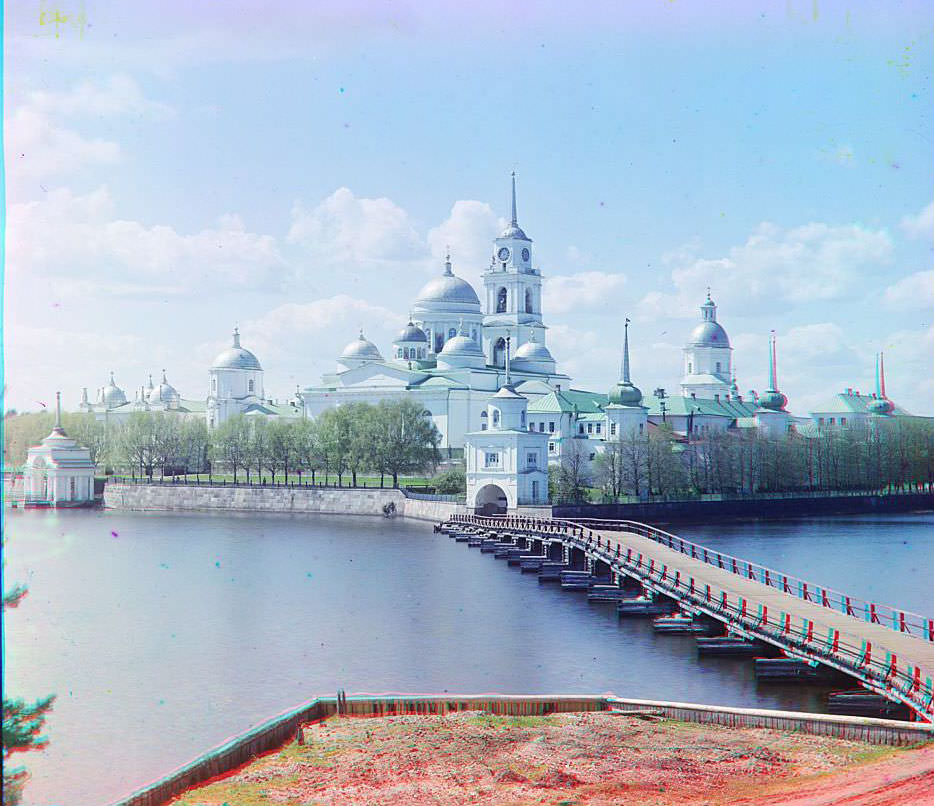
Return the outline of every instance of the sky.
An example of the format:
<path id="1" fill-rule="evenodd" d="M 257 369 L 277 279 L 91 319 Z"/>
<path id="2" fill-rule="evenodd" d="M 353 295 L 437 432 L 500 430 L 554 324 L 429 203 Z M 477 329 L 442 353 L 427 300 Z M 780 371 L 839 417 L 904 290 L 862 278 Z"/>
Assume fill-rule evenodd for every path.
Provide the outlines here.
<path id="1" fill-rule="evenodd" d="M 605 392 L 618 378 L 624 318 L 631 318 L 632 380 L 645 391 L 678 388 L 682 348 L 709 287 L 731 341 L 740 390 L 767 388 L 769 333 L 777 333 L 780 385 L 794 413 L 805 414 L 845 387 L 873 391 L 875 353 L 884 350 L 888 396 L 913 413 L 934 415 L 934 86 L 934 6 L 927 2 L 875 2 L 652 0 L 641 2 L 270 2 L 124 2 L 20 0 L 4 4 L 4 135 L 6 207 L 3 340 L 5 409 L 38 410 L 62 390 L 66 409 L 114 377 L 128 394 L 162 371 L 186 399 L 207 397 L 209 364 L 236 325 L 265 368 L 265 392 L 278 400 L 319 379 L 361 327 L 386 356 L 421 287 L 441 270 L 448 245 L 455 271 L 478 287 L 496 235 L 509 213 L 509 174 L 517 173 L 519 217 L 545 279 L 543 307 L 548 346 L 575 386 Z"/>

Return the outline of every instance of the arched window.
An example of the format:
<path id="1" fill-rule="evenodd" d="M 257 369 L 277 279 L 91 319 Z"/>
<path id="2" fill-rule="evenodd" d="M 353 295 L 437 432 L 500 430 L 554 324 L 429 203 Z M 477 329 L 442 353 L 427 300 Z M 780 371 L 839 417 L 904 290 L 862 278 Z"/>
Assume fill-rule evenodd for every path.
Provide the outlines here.
<path id="1" fill-rule="evenodd" d="M 525 313 L 533 313 L 532 293 L 530 289 L 525 291 Z"/>
<path id="2" fill-rule="evenodd" d="M 505 366 L 505 339 L 501 337 L 495 342 L 493 353 L 493 365 L 500 367 Z"/>
<path id="3" fill-rule="evenodd" d="M 397 358 L 403 358 L 403 348 L 399 347 L 398 349 L 397 347 Z"/>
<path id="4" fill-rule="evenodd" d="M 443 332 L 444 331 L 435 333 L 435 353 L 439 353 L 442 351 L 444 343 L 444 337 Z"/>
<path id="5" fill-rule="evenodd" d="M 457 332 L 455 328 L 451 328 L 448 332 L 448 337 L 449 339 L 454 338 L 457 334 Z"/>
<path id="6" fill-rule="evenodd" d="M 216 378 L 212 378 L 212 383 L 211 381 L 212 387 L 212 392 L 216 393 L 217 389 L 217 382 Z"/>
<path id="7" fill-rule="evenodd" d="M 493 425 L 496 426 L 500 423 L 500 413 L 498 409 L 493 409 Z"/>
<path id="8" fill-rule="evenodd" d="M 477 332 L 476 328 L 473 328 L 471 338 L 476 342 L 478 341 L 477 336 Z"/>
<path id="9" fill-rule="evenodd" d="M 409 348 L 405 347 L 403 352 L 403 356 L 406 361 L 410 358 L 410 353 Z"/>
<path id="10" fill-rule="evenodd" d="M 497 297 L 496 312 L 506 312 L 507 308 L 507 291 L 505 287 L 501 287 L 497 293 Z"/>
<path id="11" fill-rule="evenodd" d="M 526 423 L 526 412 L 521 412 L 520 414 L 520 418 L 521 428 L 525 429 Z"/>
<path id="12" fill-rule="evenodd" d="M 248 383 L 248 391 L 251 393 L 255 392 L 254 391 L 254 380 L 250 379 Z"/>

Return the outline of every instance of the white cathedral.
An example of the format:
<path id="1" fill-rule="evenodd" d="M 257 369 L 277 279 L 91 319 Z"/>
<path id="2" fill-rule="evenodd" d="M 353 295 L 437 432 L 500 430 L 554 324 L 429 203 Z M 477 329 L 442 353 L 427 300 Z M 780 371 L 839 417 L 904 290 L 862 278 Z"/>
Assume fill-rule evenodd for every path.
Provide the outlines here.
<path id="1" fill-rule="evenodd" d="M 211 429 L 238 413 L 250 417 L 314 418 L 329 407 L 356 401 L 374 402 L 402 397 L 417 401 L 441 433 L 440 447 L 447 456 L 460 456 L 467 435 L 491 429 L 491 401 L 510 378 L 510 389 L 527 400 L 526 429 L 544 435 L 549 463 L 557 461 L 571 446 L 588 451 L 592 459 L 606 442 L 663 425 L 686 439 L 719 431 L 754 428 L 775 436 L 797 427 L 843 425 L 871 417 L 908 415 L 884 396 L 884 376 L 874 395 L 862 395 L 849 389 L 811 417 L 795 418 L 786 409 L 787 398 L 778 390 L 775 339 L 770 337 L 769 390 L 741 395 L 736 383 L 729 337 L 717 318 L 717 307 L 709 293 L 700 308 L 701 316 L 683 348 L 683 374 L 678 393 L 667 394 L 661 388 L 645 396 L 630 379 L 628 319 L 624 326 L 623 354 L 618 382 L 606 393 L 575 390 L 548 350 L 542 308 L 542 274 L 533 261 L 532 241 L 518 224 L 515 178 L 513 174 L 511 222 L 493 243 L 490 266 L 483 274 L 483 302 L 469 283 L 455 274 L 448 254 L 441 273 L 423 287 L 413 303 L 411 318 L 394 341 L 387 358 L 361 331 L 339 354 L 335 371 L 324 374 L 320 383 L 300 389 L 286 402 L 275 402 L 265 395 L 262 366 L 255 354 L 241 345 L 239 331 L 233 331 L 232 344 L 215 358 L 209 370 L 207 396 L 184 399 L 163 374 L 160 384 L 141 384 L 131 401 L 112 377 L 91 402 L 85 387 L 80 407 L 101 419 L 124 420 L 134 411 L 162 411 L 188 417 L 203 417 Z"/>

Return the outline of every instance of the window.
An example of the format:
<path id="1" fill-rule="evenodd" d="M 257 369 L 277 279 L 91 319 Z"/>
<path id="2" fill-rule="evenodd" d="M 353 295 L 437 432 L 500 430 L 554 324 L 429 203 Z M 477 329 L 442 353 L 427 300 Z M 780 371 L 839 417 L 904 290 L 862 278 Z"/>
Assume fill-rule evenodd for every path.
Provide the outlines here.
<path id="1" fill-rule="evenodd" d="M 488 426 L 486 422 L 482 422 L 481 425 L 481 431 L 483 431 L 487 430 Z"/>
<path id="2" fill-rule="evenodd" d="M 531 485 L 532 489 L 532 497 L 533 503 L 537 503 L 539 496 L 539 483 L 537 480 L 533 480 Z"/>
<path id="3" fill-rule="evenodd" d="M 397 358 L 403 358 L 403 348 L 397 348 Z"/>
<path id="4" fill-rule="evenodd" d="M 211 387 L 212 385 L 212 392 L 216 392 L 217 390 L 217 382 L 216 378 L 212 378 Z"/>
<path id="5" fill-rule="evenodd" d="M 719 373 L 721 372 L 721 362 L 717 361 L 719 362 L 716 362 L 716 372 Z"/>
<path id="6" fill-rule="evenodd" d="M 443 350 L 444 338 L 443 331 L 435 333 L 435 353 L 439 353 Z"/>
<path id="7" fill-rule="evenodd" d="M 248 383 L 248 391 L 251 393 L 255 392 L 254 391 L 254 380 L 250 379 Z"/>
<path id="8" fill-rule="evenodd" d="M 499 464 L 499 454 L 495 452 L 487 452 L 485 455 L 485 467 L 497 467 Z"/>
<path id="9" fill-rule="evenodd" d="M 688 362 L 688 374 L 692 374 L 693 372 L 693 366 L 692 362 Z"/>
<path id="10" fill-rule="evenodd" d="M 820 425 L 824 425 L 824 419 L 823 417 L 819 417 L 818 420 L 818 424 Z"/>
<path id="11" fill-rule="evenodd" d="M 555 443 L 553 442 L 549 442 L 548 445 L 548 449 L 549 453 L 555 453 L 556 447 Z"/>
<path id="12" fill-rule="evenodd" d="M 641 423 L 639 425 L 639 433 L 641 436 L 644 432 L 644 425 L 645 424 Z"/>
<path id="13" fill-rule="evenodd" d="M 593 423 L 588 423 L 587 426 L 587 433 L 592 435 L 593 431 Z"/>
<path id="14" fill-rule="evenodd" d="M 449 339 L 454 338 L 457 334 L 456 329 L 454 328 L 450 328 L 448 332 L 448 337 Z"/>
<path id="15" fill-rule="evenodd" d="M 548 429 L 549 433 L 554 433 L 555 429 L 555 424 L 553 421 L 549 421 L 548 425 Z"/>
<path id="16" fill-rule="evenodd" d="M 477 336 L 477 332 L 476 328 L 473 328 L 471 332 L 472 334 L 472 339 L 476 342 L 478 341 Z"/>
<path id="17" fill-rule="evenodd" d="M 507 308 L 507 289 L 503 287 L 498 290 L 497 295 L 496 312 L 506 312 Z"/>
<path id="18" fill-rule="evenodd" d="M 70 499 L 73 500 L 76 498 L 76 481 L 75 477 L 70 477 Z"/>
<path id="19" fill-rule="evenodd" d="M 543 433 L 545 429 L 545 425 L 544 421 L 540 421 L 538 425 L 539 425 L 539 429 L 538 430 Z"/>
<path id="20" fill-rule="evenodd" d="M 829 417 L 829 425 L 834 425 L 835 423 L 835 418 L 831 417 L 830 419 Z"/>
<path id="21" fill-rule="evenodd" d="M 527 412 L 524 411 L 520 412 L 520 425 L 522 429 L 525 429 L 526 425 L 526 413 Z"/>
<path id="22" fill-rule="evenodd" d="M 532 452 L 527 454 L 527 467 L 537 467 L 537 453 Z"/>
<path id="23" fill-rule="evenodd" d="M 589 456 L 589 460 L 592 461 L 595 459 L 596 454 L 594 453 L 590 453 Z"/>
<path id="24" fill-rule="evenodd" d="M 533 309 L 532 296 L 531 290 L 526 290 L 525 295 L 525 313 L 533 313 Z"/>
<path id="25" fill-rule="evenodd" d="M 845 426 L 847 422 L 845 417 L 841 417 L 840 420 L 840 424 L 841 426 Z"/>
<path id="26" fill-rule="evenodd" d="M 582 423 L 580 424 L 579 425 L 579 434 L 584 434 L 584 424 Z"/>
<path id="27" fill-rule="evenodd" d="M 501 337 L 495 342 L 493 353 L 493 365 L 496 366 L 501 367 L 505 366 L 505 339 Z"/>
<path id="28" fill-rule="evenodd" d="M 610 434 L 615 436 L 617 431 L 617 427 L 616 423 L 611 423 L 610 426 Z"/>
<path id="29" fill-rule="evenodd" d="M 601 425 L 602 424 L 598 423 L 596 425 L 596 433 L 599 434 L 601 433 Z"/>
<path id="30" fill-rule="evenodd" d="M 500 413 L 498 409 L 493 409 L 493 425 L 495 426 L 499 424 L 500 420 Z"/>

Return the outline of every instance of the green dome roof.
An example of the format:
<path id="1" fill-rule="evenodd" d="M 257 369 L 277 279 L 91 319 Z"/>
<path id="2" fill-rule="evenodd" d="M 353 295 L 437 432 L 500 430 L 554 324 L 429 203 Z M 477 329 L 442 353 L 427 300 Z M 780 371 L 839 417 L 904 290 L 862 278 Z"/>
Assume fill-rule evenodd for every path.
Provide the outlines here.
<path id="1" fill-rule="evenodd" d="M 762 393 L 759 397 L 757 402 L 760 407 L 770 410 L 777 411 L 782 411 L 787 403 L 787 397 L 782 393 L 778 391 L 770 389 Z"/>
<path id="2" fill-rule="evenodd" d="M 614 405 L 631 406 L 639 406 L 643 398 L 641 391 L 630 382 L 620 382 L 609 391 L 609 403 Z"/>
<path id="3" fill-rule="evenodd" d="M 884 398 L 875 398 L 867 407 L 870 413 L 878 415 L 886 415 L 891 414 L 894 409 L 894 404 L 890 401 Z"/>

